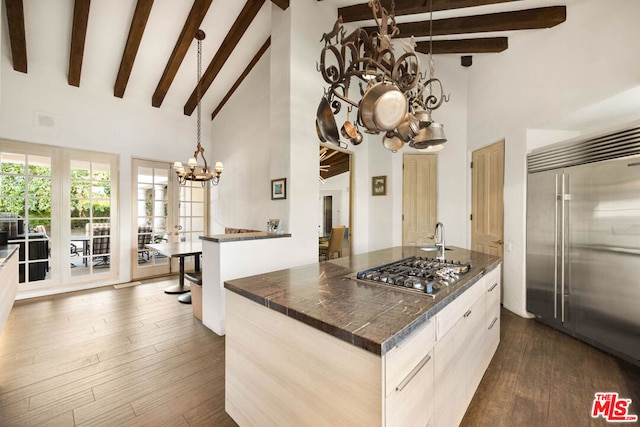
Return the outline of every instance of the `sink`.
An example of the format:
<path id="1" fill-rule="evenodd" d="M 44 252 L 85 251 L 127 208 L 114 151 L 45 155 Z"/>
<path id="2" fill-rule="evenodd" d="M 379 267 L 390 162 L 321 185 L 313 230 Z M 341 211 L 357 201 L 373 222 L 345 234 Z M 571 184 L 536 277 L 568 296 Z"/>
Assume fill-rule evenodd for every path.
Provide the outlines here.
<path id="1" fill-rule="evenodd" d="M 431 252 L 436 251 L 440 251 L 441 249 L 440 247 L 434 246 L 423 246 L 419 248 L 424 251 Z M 453 249 L 450 248 L 448 247 L 445 247 L 445 251 L 449 251 Z"/>

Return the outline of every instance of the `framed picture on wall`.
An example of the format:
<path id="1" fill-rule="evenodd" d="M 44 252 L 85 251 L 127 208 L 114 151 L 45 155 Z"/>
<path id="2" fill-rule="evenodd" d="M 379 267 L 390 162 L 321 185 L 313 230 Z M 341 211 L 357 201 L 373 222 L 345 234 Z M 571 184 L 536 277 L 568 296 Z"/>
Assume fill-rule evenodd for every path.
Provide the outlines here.
<path id="1" fill-rule="evenodd" d="M 286 178 L 277 179 L 271 180 L 271 199 L 274 200 L 286 199 Z"/>
<path id="2" fill-rule="evenodd" d="M 376 177 L 372 177 L 372 196 L 382 196 L 386 195 L 386 176 L 374 176 Z"/>

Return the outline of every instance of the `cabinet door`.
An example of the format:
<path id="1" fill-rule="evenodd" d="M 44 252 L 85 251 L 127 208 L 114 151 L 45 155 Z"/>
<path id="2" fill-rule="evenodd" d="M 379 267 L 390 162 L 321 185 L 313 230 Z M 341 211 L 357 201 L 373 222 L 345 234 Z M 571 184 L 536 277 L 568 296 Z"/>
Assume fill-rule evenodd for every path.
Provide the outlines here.
<path id="1" fill-rule="evenodd" d="M 411 335 L 398 345 L 387 352 L 385 356 L 385 397 L 396 391 L 397 387 L 407 378 L 424 359 L 427 354 L 433 349 L 434 341 L 434 321 L 430 319 Z"/>
<path id="2" fill-rule="evenodd" d="M 440 427 L 457 426 L 462 419 L 466 410 L 466 403 L 462 397 L 466 395 L 466 376 L 462 354 L 464 346 L 464 319 L 460 318 L 438 342 L 434 348 L 434 383 L 435 425 Z"/>
<path id="3" fill-rule="evenodd" d="M 463 324 L 464 328 L 461 332 L 465 343 L 462 359 L 463 359 L 462 365 L 466 372 L 466 397 L 465 408 L 470 402 L 481 380 L 485 370 L 484 369 L 486 341 L 486 299 L 484 293 L 463 316 Z"/>
<path id="4" fill-rule="evenodd" d="M 499 344 L 500 338 L 500 296 L 501 292 L 500 273 L 500 265 L 491 274 L 487 283 L 487 293 L 486 291 L 487 304 L 486 327 L 487 337 L 485 349 L 485 358 L 483 370 L 486 370 Z"/>
<path id="5" fill-rule="evenodd" d="M 422 427 L 428 425 L 433 415 L 434 406 L 433 397 L 434 368 L 433 357 L 433 351 L 430 351 L 415 367 L 403 381 L 394 388 L 390 395 L 386 399 L 385 425 L 389 427 L 393 426 L 402 427 L 416 426 Z"/>

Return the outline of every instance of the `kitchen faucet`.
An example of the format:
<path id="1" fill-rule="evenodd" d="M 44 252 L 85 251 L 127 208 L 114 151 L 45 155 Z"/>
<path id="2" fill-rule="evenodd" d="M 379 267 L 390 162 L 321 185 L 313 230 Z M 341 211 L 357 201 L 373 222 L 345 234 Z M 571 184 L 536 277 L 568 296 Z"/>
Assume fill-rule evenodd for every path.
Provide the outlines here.
<path id="1" fill-rule="evenodd" d="M 434 234 L 435 242 L 435 247 L 441 247 L 441 255 L 436 257 L 436 259 L 445 260 L 445 235 L 444 226 L 441 222 L 437 222 L 435 226 Z"/>

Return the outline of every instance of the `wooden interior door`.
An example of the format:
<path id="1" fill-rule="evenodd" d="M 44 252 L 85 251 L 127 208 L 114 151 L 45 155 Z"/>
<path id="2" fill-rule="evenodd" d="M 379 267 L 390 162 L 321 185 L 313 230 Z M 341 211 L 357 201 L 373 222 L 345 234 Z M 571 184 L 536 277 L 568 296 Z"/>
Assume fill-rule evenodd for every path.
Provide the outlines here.
<path id="1" fill-rule="evenodd" d="M 435 244 L 433 235 L 436 221 L 437 209 L 437 159 L 435 154 L 405 154 L 403 158 L 403 246 L 423 246 Z"/>
<path id="2" fill-rule="evenodd" d="M 504 161 L 504 140 L 498 142 L 473 152 L 472 157 L 472 206 L 471 229 L 471 246 L 473 250 L 501 257 L 503 256 L 503 213 Z"/>

